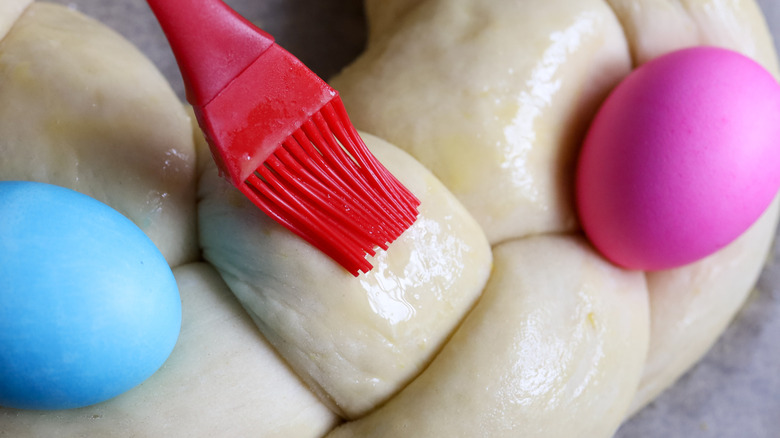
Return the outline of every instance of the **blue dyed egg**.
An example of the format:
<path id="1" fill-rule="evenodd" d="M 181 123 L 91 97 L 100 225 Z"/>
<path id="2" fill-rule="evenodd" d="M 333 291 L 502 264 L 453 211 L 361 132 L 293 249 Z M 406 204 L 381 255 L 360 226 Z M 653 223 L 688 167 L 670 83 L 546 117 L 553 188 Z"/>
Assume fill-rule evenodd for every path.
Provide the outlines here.
<path id="1" fill-rule="evenodd" d="M 0 181 L 0 406 L 25 409 L 68 409 L 95 404 L 125 392 L 151 376 L 167 359 L 177 340 L 181 324 L 181 304 L 175 279 L 164 257 L 146 235 L 131 221 L 105 204 L 72 190 L 43 183 Z"/>

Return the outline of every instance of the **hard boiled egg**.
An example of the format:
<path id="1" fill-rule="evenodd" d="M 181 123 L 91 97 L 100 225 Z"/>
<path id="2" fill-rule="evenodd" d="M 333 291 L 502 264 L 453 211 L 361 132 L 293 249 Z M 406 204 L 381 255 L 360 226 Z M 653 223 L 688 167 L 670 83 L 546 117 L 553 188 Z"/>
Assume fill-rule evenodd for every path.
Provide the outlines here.
<path id="1" fill-rule="evenodd" d="M 657 58 L 636 69 L 615 88 L 599 110 L 586 136 L 577 169 L 576 192 L 579 214 L 585 232 L 594 245 L 610 260 L 623 267 L 645 270 L 660 270 L 684 265 L 717 251 L 740 235 L 762 214 L 780 188 L 780 87 L 772 75 L 753 60 L 730 50 L 710 47 L 697 47 L 677 51 Z"/>
<path id="2" fill-rule="evenodd" d="M 181 325 L 181 307 L 177 285 L 168 264 L 155 246 L 133 222 L 101 202 L 69 189 L 41 183 L 3 181 L 0 187 L 0 406 L 27 409 L 64 409 L 90 405 L 113 397 L 141 383 L 161 366 L 173 349 Z"/>

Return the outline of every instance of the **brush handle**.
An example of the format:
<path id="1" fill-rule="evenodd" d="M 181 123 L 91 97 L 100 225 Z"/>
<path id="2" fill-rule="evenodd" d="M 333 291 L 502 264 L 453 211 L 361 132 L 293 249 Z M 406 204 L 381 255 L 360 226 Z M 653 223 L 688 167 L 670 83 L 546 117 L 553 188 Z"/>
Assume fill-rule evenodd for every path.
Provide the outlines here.
<path id="1" fill-rule="evenodd" d="M 195 106 L 204 106 L 251 64 L 274 43 L 273 37 L 260 29 L 234 11 L 221 0 L 146 0 L 161 26 L 172 49 L 183 78 L 188 102 Z"/>

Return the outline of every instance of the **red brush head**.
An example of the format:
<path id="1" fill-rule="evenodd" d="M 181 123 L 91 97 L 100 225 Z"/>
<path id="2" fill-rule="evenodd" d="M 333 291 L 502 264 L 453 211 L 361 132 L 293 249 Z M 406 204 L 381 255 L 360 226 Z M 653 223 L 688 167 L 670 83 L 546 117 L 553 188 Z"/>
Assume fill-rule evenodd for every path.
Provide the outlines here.
<path id="1" fill-rule="evenodd" d="M 188 96 L 220 171 L 264 212 L 338 262 L 354 275 L 372 269 L 365 254 L 374 255 L 376 247 L 385 249 L 415 221 L 419 201 L 375 159 L 350 123 L 337 93 L 298 60 L 273 42 L 273 38 L 241 17 L 219 0 L 189 0 L 185 8 L 176 0 L 148 0 L 170 42 L 184 79 Z"/>
<path id="2" fill-rule="evenodd" d="M 204 105 L 194 105 L 199 124 L 209 140 L 214 158 L 220 164 L 220 168 L 236 186 L 244 181 L 289 137 L 338 94 L 333 89 L 298 60 L 278 45 L 273 44 L 213 99 Z"/>
<path id="3" fill-rule="evenodd" d="M 361 272 L 367 272 L 373 267 L 366 259 L 366 254 L 374 255 L 377 247 L 385 249 L 415 222 L 420 202 L 369 152 L 362 140 L 349 122 L 340 99 L 336 97 L 287 139 L 238 188 L 267 214 L 326 254 L 356 276 Z"/>

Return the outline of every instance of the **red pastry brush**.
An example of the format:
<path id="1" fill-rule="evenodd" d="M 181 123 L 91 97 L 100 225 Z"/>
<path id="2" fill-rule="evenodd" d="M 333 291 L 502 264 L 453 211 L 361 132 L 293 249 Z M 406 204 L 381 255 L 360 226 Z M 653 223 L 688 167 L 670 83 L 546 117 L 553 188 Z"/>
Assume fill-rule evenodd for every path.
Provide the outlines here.
<path id="1" fill-rule="evenodd" d="M 193 107 L 220 171 L 261 210 L 335 260 L 355 276 L 372 268 L 365 255 L 374 255 L 376 246 L 384 249 L 416 221 L 419 202 L 368 150 L 349 120 L 338 93 L 294 57 L 275 43 L 272 37 L 239 15 L 220 0 L 147 0 L 169 41 L 183 77 L 188 101 Z"/>

